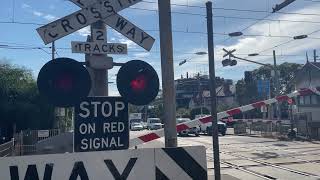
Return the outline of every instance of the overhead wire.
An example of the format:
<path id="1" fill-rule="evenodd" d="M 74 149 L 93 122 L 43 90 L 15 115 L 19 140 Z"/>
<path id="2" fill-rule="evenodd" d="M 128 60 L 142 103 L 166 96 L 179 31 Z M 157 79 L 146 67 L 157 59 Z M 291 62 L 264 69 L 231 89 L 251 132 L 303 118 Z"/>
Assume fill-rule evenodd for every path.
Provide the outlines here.
<path id="1" fill-rule="evenodd" d="M 217 10 L 232 11 L 244 12 L 261 13 L 272 13 L 274 12 L 270 11 L 264 10 L 244 9 L 232 8 L 216 7 L 213 7 L 213 10 Z M 278 11 L 273 13 L 275 14 L 288 14 L 312 16 L 320 16 L 320 14 L 314 13 L 306 13 L 288 12 Z M 205 6 L 201 6 L 184 4 L 171 3 L 172 6 L 174 6 L 189 7 L 205 9 L 206 8 Z M 143 8 L 129 7 L 129 9 L 133 9 L 151 11 L 159 11 L 156 9 L 151 9 Z M 158 2 L 152 1 L 148 1 L 144 0 L 142 2 L 155 4 Z M 185 14 L 185 12 L 173 11 L 171 13 L 177 14 L 181 13 Z M 203 16 L 207 16 L 204 14 L 191 13 L 191 14 L 196 15 Z M 320 2 L 320 1 L 312 1 L 315 2 Z M 304 0 L 306 1 L 308 0 Z"/>
<path id="2" fill-rule="evenodd" d="M 17 46 L 8 45 L 4 46 L 0 46 L 0 49 L 13 49 L 30 50 L 34 50 L 43 49 L 41 50 L 47 49 L 51 49 L 51 47 L 41 46 L 37 46 L 24 44 L 16 43 L 0 42 L 0 43 L 5 44 L 5 43 L 10 44 L 14 44 Z M 179 51 L 175 50 L 174 53 L 177 54 L 195 55 L 197 53 L 195 52 L 191 52 Z M 303 57 L 304 57 L 304 55 L 292 54 L 283 54 L 279 56 Z M 67 47 L 57 47 L 56 50 L 55 55 L 56 53 L 59 57 L 60 56 L 57 52 L 57 50 L 71 50 L 71 48 Z M 131 50 L 130 53 L 139 53 L 144 52 L 146 51 L 140 50 Z M 240 56 L 244 55 L 248 55 L 249 54 L 241 53 L 235 53 L 234 55 Z M 266 56 L 266 57 L 270 56 L 270 57 L 274 55 L 262 54 L 258 55 L 261 56 Z M 152 53 L 160 54 L 160 51 L 152 51 Z M 188 61 L 195 62 L 191 57 Z M 223 53 L 216 53 L 216 55 L 223 55 Z M 45 50 L 46 54 L 52 54 L 46 51 Z M 182 59 L 179 59 L 175 61 L 179 61 Z"/>
<path id="3" fill-rule="evenodd" d="M 292 38 L 292 39 L 289 40 L 276 45 L 269 48 L 267 48 L 258 52 L 258 54 L 264 52 L 268 51 L 269 50 L 279 47 L 283 45 L 288 44 L 294 41 L 298 41 L 296 40 Z M 316 30 L 306 35 L 309 36 L 315 33 L 320 32 L 320 29 Z M 310 39 L 312 38 L 308 37 L 306 38 Z"/>
<path id="4" fill-rule="evenodd" d="M 277 20 L 273 19 L 267 19 L 265 18 L 271 15 L 269 13 L 268 15 L 262 18 L 253 18 L 225 16 L 213 16 L 215 17 L 228 18 L 251 19 L 260 21 L 264 20 L 269 21 L 283 21 L 292 22 L 311 23 L 320 23 L 320 22 L 310 21 L 301 21 L 289 20 L 281 19 Z M 231 8 L 225 8 L 217 7 L 213 9 L 217 9 L 215 10 L 236 11 L 246 12 L 263 13 L 268 12 L 270 11 L 260 10 L 241 9 Z M 27 22 L 23 22 L 15 21 L 14 18 L 14 8 L 13 10 L 13 21 L 4 21 L 0 22 L 1 23 L 10 23 L 19 24 L 40 25 L 45 25 L 41 23 Z M 262 35 L 243 35 L 245 36 L 249 36 L 256 37 L 260 36 L 265 37 L 286 38 L 293 38 L 289 36 L 282 36 Z M 320 16 L 320 14 L 310 13 L 300 13 L 282 12 L 278 12 L 276 13 L 286 14 L 307 15 L 311 15 Z M 185 31 L 177 30 L 173 32 L 179 33 L 200 34 L 206 34 L 206 32 L 199 32 Z M 182 14 L 190 15 L 207 16 L 204 14 L 195 13 L 181 12 L 173 12 L 171 13 Z M 171 5 L 189 7 L 202 8 L 206 8 L 203 6 L 190 5 L 182 4 L 173 4 Z M 159 11 L 155 9 L 138 8 L 134 7 L 130 7 L 130 9 L 144 10 L 147 11 Z M 245 30 L 252 26 L 256 24 L 258 22 L 255 22 L 252 24 L 243 29 Z M 229 34 L 223 33 L 215 33 L 217 35 L 221 35 L 226 36 Z M 154 2 L 143 0 L 143 2 L 148 3 L 156 3 L 158 2 Z M 308 0 L 304 1 L 320 2 L 320 1 Z M 320 38 L 313 37 L 311 38 L 308 39 L 318 39 Z M 157 30 L 149 30 L 152 31 L 159 31 Z M 20 48 L 18 49 L 22 49 L 24 48 Z M 289 42 L 284 42 L 287 43 Z"/>

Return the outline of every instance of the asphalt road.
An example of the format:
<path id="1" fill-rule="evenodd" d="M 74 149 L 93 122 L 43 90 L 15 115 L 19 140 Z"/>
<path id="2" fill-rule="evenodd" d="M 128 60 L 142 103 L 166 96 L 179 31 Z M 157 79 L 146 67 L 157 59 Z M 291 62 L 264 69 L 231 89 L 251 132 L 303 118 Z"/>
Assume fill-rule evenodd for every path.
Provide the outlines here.
<path id="1" fill-rule="evenodd" d="M 302 180 L 311 180 L 320 179 L 320 142 L 283 141 L 273 139 L 254 137 L 228 135 L 219 137 L 221 166 L 221 172 L 223 175 L 223 180 L 235 180 L 240 179 L 247 180 L 274 179 L 293 180 L 297 179 Z M 197 137 L 189 136 L 191 137 L 178 137 L 178 142 L 179 146 L 187 146 L 202 145 L 206 147 L 207 151 L 207 162 L 208 174 L 212 179 L 214 171 L 213 166 L 212 137 L 204 135 Z M 164 140 L 163 138 L 138 146 L 138 148 L 145 148 L 164 147 Z M 131 137 L 147 133 L 147 131 L 139 131 L 137 132 L 131 132 Z"/>

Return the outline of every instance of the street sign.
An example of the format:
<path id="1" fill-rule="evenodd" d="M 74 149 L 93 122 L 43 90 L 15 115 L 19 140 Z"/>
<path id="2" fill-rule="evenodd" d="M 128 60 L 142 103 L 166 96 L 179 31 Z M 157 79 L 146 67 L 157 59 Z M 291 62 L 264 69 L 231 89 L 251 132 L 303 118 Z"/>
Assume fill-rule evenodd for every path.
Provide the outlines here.
<path id="1" fill-rule="evenodd" d="M 258 80 L 257 83 L 257 90 L 259 95 L 264 96 L 268 96 L 270 91 L 270 81 L 268 80 Z"/>
<path id="2" fill-rule="evenodd" d="M 150 149 L 129 150 L 121 151 L 112 151 L 90 152 L 74 153 L 54 154 L 40 155 L 0 158 L 0 179 L 3 180 L 123 180 L 121 179 L 132 180 L 155 179 L 155 159 L 155 150 L 150 148 Z"/>
<path id="3" fill-rule="evenodd" d="M 129 145 L 128 105 L 129 104 L 120 97 L 87 97 L 82 100 L 75 108 L 74 136 L 74 151 L 77 152 L 95 151 L 128 149 Z"/>
<path id="4" fill-rule="evenodd" d="M 107 41 L 106 38 L 106 33 L 105 29 L 99 29 L 91 28 L 92 34 L 91 40 L 94 42 L 100 42 L 105 43 Z"/>
<path id="5" fill-rule="evenodd" d="M 189 147 L 167 148 L 152 148 L 136 149 L 116 151 L 84 152 L 78 153 L 51 154 L 43 155 L 8 157 L 0 158 L 0 176 L 1 180 L 87 180 L 161 180 L 165 179 L 180 180 L 197 179 L 201 180 L 208 179 L 207 170 L 206 150 L 204 146 L 191 146 Z"/>
<path id="6" fill-rule="evenodd" d="M 115 14 L 103 20 L 106 24 L 114 29 L 132 41 L 136 43 L 136 44 L 149 51 L 152 47 L 155 41 L 155 39 L 145 32 L 120 15 L 116 13 Z M 88 7 L 88 6 L 92 5 L 93 0 L 80 0 L 82 1 L 76 0 L 69 0 L 78 6 L 82 8 Z"/>
<path id="7" fill-rule="evenodd" d="M 38 130 L 38 138 L 44 138 L 49 137 L 49 133 L 50 135 L 49 130 Z"/>
<path id="8" fill-rule="evenodd" d="M 69 15 L 48 24 L 41 27 L 37 29 L 38 32 L 45 44 L 51 43 L 52 42 L 74 32 L 80 29 L 98 21 L 99 20 L 104 19 L 112 15 L 141 1 L 142 0 L 132 0 L 120 1 L 122 0 L 114 1 L 106 0 L 102 0 Z"/>
<path id="9" fill-rule="evenodd" d="M 75 60 L 68 58 L 57 58 L 46 63 L 41 69 L 38 76 L 37 83 L 40 95 L 44 97 L 52 104 L 59 107 L 69 107 L 74 105 L 78 103 L 83 97 L 87 97 L 91 88 L 91 79 L 89 73 L 85 67 L 80 63 Z"/>
<path id="10" fill-rule="evenodd" d="M 73 41 L 71 42 L 72 48 L 72 53 L 77 53 L 96 54 L 127 54 L 127 46 L 126 44 L 114 43 L 108 43 L 90 42 L 83 42 Z"/>
<path id="11" fill-rule="evenodd" d="M 104 22 L 117 31 L 126 37 L 134 42 L 138 45 L 149 51 L 152 47 L 155 41 L 155 39 L 145 32 L 138 27 L 133 24 L 129 21 L 122 17 L 118 15 L 114 15 L 109 18 L 103 20 Z"/>

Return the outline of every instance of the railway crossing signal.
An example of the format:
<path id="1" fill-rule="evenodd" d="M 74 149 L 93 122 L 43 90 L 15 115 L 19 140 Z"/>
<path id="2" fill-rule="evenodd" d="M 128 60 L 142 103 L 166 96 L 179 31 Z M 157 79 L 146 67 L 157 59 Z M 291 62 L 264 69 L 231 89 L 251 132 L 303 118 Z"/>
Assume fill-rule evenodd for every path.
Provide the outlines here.
<path id="1" fill-rule="evenodd" d="M 45 44 L 50 43 L 82 28 L 97 22 L 101 21 L 117 31 L 143 48 L 149 51 L 153 46 L 155 39 L 135 25 L 117 13 L 118 12 L 135 4 L 142 0 L 127 1 L 121 0 L 116 1 L 100 0 L 69 0 L 82 9 L 62 18 L 41 27 L 37 29 L 38 32 Z M 87 96 L 91 86 L 90 78 L 85 68 L 75 61 L 67 58 L 57 61 L 52 61 L 43 67 L 42 71 L 39 75 L 38 84 L 40 92 L 48 98 L 50 102 L 57 106 L 72 106 L 80 99 Z M 138 105 L 143 105 L 148 103 L 154 99 L 158 93 L 159 87 L 159 79 L 154 69 L 148 64 L 141 61 L 132 61 L 125 64 L 119 71 L 117 80 L 119 92 L 128 102 Z M 127 54 L 127 45 L 118 43 L 107 43 L 105 29 L 96 29 L 92 28 L 92 36 L 88 42 L 84 42 L 72 41 L 72 53 L 83 53 L 89 55 L 88 64 L 91 68 L 98 69 L 112 69 L 114 64 L 112 58 L 104 55 L 109 54 Z M 68 68 L 70 64 L 76 68 L 67 73 L 63 71 Z M 51 83 L 53 78 L 58 82 L 59 86 Z M 54 66 L 59 63 L 59 69 Z M 75 73 L 81 73 L 80 77 Z M 77 87 L 77 91 L 75 91 L 74 87 Z M 69 62 L 66 60 L 72 60 Z"/>
<path id="2" fill-rule="evenodd" d="M 40 94 L 48 99 L 49 102 L 56 106 L 61 107 L 69 107 L 74 105 L 78 103 L 81 98 L 87 97 L 91 88 L 91 81 L 90 76 L 88 72 L 84 66 L 80 63 L 72 59 L 68 58 L 57 58 L 46 63 L 41 69 L 38 76 L 37 83 Z"/>
<path id="3" fill-rule="evenodd" d="M 122 97 L 130 103 L 136 105 L 145 105 L 150 103 L 158 95 L 159 89 L 159 79 L 157 74 L 153 67 L 147 63 L 143 61 L 139 60 L 133 60 L 124 64 L 120 69 L 117 75 L 117 86 L 118 90 Z"/>

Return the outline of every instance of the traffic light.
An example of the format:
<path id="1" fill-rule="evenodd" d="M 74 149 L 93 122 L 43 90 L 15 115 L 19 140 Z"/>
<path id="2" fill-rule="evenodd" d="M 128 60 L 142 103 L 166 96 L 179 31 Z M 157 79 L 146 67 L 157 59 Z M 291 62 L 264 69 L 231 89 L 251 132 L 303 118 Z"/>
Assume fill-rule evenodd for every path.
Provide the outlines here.
<path id="1" fill-rule="evenodd" d="M 57 58 L 46 63 L 41 69 L 38 76 L 37 82 L 39 93 L 43 96 L 52 104 L 59 107 L 68 107 L 73 106 L 80 101 L 80 98 L 87 97 L 91 88 L 91 79 L 89 74 L 85 67 L 75 60 L 67 58 Z"/>
<path id="2" fill-rule="evenodd" d="M 226 59 L 222 61 L 222 63 L 223 67 L 228 66 L 233 66 L 237 65 L 237 61 L 236 60 Z"/>
<path id="3" fill-rule="evenodd" d="M 130 103 L 134 105 L 145 105 L 150 103 L 158 95 L 159 87 L 159 79 L 157 74 L 153 67 L 147 63 L 143 61 L 139 60 L 133 60 L 124 64 L 120 69 L 117 75 L 117 87 L 119 92 L 122 97 Z"/>

